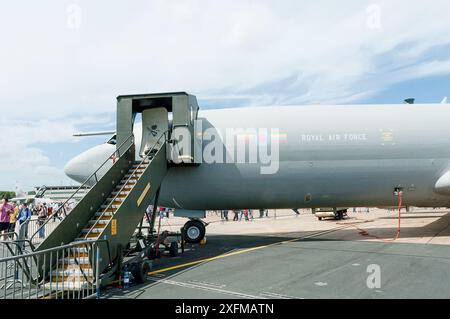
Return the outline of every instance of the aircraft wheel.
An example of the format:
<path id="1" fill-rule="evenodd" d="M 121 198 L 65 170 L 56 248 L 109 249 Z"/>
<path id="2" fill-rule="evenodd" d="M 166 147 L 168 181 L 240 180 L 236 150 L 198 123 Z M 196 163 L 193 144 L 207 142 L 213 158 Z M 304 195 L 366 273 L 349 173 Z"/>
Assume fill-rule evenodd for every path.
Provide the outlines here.
<path id="1" fill-rule="evenodd" d="M 184 226 L 184 238 L 186 242 L 196 244 L 201 242 L 205 235 L 205 227 L 203 223 L 201 221 L 197 220 L 189 220 Z"/>
<path id="2" fill-rule="evenodd" d="M 318 217 L 318 220 L 321 221 L 322 219 L 322 217 Z"/>

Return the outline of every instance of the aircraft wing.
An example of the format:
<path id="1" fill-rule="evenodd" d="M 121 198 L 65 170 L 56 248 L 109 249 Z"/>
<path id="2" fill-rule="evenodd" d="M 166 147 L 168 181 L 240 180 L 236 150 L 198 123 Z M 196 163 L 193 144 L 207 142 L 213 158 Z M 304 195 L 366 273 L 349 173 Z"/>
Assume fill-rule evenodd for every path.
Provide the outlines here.
<path id="1" fill-rule="evenodd" d="M 86 132 L 74 133 L 73 136 L 76 137 L 96 136 L 103 135 L 111 135 L 117 133 L 114 131 L 102 131 L 98 132 Z"/>

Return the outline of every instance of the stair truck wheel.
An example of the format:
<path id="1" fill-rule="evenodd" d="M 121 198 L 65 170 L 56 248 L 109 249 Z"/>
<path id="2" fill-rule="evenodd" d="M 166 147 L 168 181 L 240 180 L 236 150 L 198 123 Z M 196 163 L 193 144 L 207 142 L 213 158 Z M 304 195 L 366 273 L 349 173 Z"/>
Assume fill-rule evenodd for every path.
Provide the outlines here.
<path id="1" fill-rule="evenodd" d="M 161 252 L 159 249 L 157 254 L 156 252 L 156 247 L 153 247 L 153 246 L 149 248 L 147 254 L 147 258 L 151 260 L 156 259 L 161 257 Z"/>
<path id="2" fill-rule="evenodd" d="M 178 254 L 178 243 L 174 241 L 170 243 L 169 252 L 171 257 L 176 257 Z"/>
<path id="3" fill-rule="evenodd" d="M 184 237 L 186 242 L 196 244 L 201 242 L 205 235 L 205 227 L 203 223 L 201 221 L 197 220 L 189 220 L 184 226 Z"/>
<path id="4" fill-rule="evenodd" d="M 147 261 L 140 261 L 142 262 L 138 262 L 134 268 L 133 266 L 132 274 L 134 278 L 136 283 L 140 284 L 146 282 L 148 274 L 148 273 L 150 270 L 150 263 Z"/>

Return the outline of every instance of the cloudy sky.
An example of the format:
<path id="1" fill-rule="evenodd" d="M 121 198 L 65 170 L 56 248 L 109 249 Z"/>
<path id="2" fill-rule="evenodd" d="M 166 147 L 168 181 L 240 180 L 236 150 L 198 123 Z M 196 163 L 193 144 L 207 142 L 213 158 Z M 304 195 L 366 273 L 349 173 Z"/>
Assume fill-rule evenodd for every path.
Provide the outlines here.
<path id="1" fill-rule="evenodd" d="M 4 2 L 0 5 L 0 143 L 0 190 L 14 189 L 17 184 L 26 190 L 41 184 L 54 185 L 71 184 L 61 169 L 71 157 L 92 146 L 104 141 L 106 137 L 76 139 L 71 136 L 73 132 L 114 129 L 115 119 L 115 97 L 120 94 L 173 91 L 187 91 L 196 94 L 203 109 L 252 105 L 287 105 L 313 103 L 397 103 L 408 97 L 416 97 L 419 102 L 437 102 L 450 93 L 450 2 L 446 0 L 327 1 L 273 0 L 200 1 L 164 0 L 135 1 L 91 0 L 68 1 L 56 0 L 20 0 Z"/>

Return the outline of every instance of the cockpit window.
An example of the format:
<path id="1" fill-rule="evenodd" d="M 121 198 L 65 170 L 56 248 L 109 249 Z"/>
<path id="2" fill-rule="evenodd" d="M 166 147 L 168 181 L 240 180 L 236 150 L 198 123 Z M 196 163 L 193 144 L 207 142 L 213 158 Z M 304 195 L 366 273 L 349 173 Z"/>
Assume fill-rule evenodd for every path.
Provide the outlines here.
<path id="1" fill-rule="evenodd" d="M 117 144 L 116 135 L 114 135 L 107 143 L 112 145 L 116 145 Z"/>

